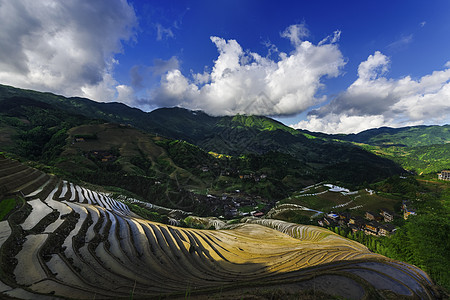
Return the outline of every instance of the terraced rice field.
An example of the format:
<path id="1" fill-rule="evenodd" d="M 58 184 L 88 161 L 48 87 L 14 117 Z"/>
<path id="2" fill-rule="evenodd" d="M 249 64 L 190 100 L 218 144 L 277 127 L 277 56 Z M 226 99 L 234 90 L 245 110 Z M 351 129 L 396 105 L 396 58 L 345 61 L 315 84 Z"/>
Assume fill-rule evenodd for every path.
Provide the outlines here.
<path id="1" fill-rule="evenodd" d="M 289 197 L 280 201 L 277 205 L 268 212 L 267 217 L 284 219 L 284 214 L 294 212 L 300 215 L 308 216 L 313 218 L 323 212 L 327 213 L 331 211 L 338 212 L 342 212 L 349 209 L 353 216 L 364 216 L 366 211 L 377 211 L 381 208 L 388 209 L 394 212 L 396 203 L 397 205 L 400 200 L 393 198 L 389 198 L 381 196 L 369 190 L 350 191 L 346 189 L 329 184 L 320 183 L 303 189 Z"/>
<path id="2" fill-rule="evenodd" d="M 425 273 L 416 267 L 391 260 L 370 252 L 366 247 L 318 227 L 297 225 L 276 220 L 251 218 L 229 230 L 198 230 L 155 223 L 142 219 L 130 212 L 127 206 L 105 195 L 41 173 L 30 168 L 19 167 L 18 163 L 0 157 L 0 184 L 7 183 L 11 193 L 22 196 L 27 202 L 20 209 L 12 213 L 7 221 L 0 222 L 0 251 L 1 255 L 0 298 L 7 296 L 22 299 L 131 299 L 149 299 L 153 298 L 184 299 L 188 293 L 193 298 L 220 294 L 226 300 L 247 291 L 284 287 L 296 291 L 312 290 L 349 299 L 370 299 L 374 297 L 414 297 L 432 300 L 435 296 L 433 284 Z"/>

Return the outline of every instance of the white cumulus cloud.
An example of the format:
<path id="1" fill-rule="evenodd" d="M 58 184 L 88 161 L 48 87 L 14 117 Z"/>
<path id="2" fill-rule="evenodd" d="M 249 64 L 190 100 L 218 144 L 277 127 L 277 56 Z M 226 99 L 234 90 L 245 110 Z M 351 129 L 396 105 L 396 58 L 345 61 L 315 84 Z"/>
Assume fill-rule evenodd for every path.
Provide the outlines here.
<path id="1" fill-rule="evenodd" d="M 302 39 L 307 36 L 307 31 L 304 25 L 292 25 L 283 32 L 282 36 L 289 38 L 294 46 L 294 50 L 290 54 L 279 52 L 277 59 L 271 59 L 249 51 L 244 51 L 236 40 L 228 40 L 218 37 L 211 37 L 211 41 L 216 45 L 219 54 L 210 71 L 192 74 L 188 77 L 182 74 L 179 69 L 171 69 L 161 77 L 160 87 L 153 92 L 150 104 L 158 106 L 180 106 L 193 109 L 201 109 L 213 115 L 251 114 L 260 115 L 287 115 L 299 113 L 325 100 L 324 96 L 317 96 L 318 92 L 323 86 L 322 79 L 326 77 L 337 77 L 346 61 L 335 43 L 338 39 L 340 32 L 336 32 L 333 37 L 316 45 Z"/>
<path id="2" fill-rule="evenodd" d="M 358 79 L 328 104 L 316 110 L 309 113 L 307 119 L 296 124 L 292 127 L 316 131 L 321 131 L 331 133 L 354 133 L 374 127 L 387 126 L 396 127 L 427 124 L 441 124 L 450 123 L 450 67 L 447 63 L 442 71 L 436 71 L 415 80 L 409 76 L 398 79 L 387 78 L 385 75 L 389 66 L 389 58 L 377 51 L 358 66 Z"/>
<path id="3" fill-rule="evenodd" d="M 114 101 L 118 96 L 122 97 L 119 86 L 112 74 L 114 67 L 118 62 L 114 60 L 114 54 L 122 52 L 122 42 L 134 39 L 134 27 L 138 24 L 133 7 L 124 0 L 105 1 L 97 0 L 67 0 L 63 1 L 47 0 L 34 1 L 18 0 L 12 1 L 0 0 L 0 83 L 26 88 L 59 93 L 69 96 L 84 96 L 100 101 Z"/>

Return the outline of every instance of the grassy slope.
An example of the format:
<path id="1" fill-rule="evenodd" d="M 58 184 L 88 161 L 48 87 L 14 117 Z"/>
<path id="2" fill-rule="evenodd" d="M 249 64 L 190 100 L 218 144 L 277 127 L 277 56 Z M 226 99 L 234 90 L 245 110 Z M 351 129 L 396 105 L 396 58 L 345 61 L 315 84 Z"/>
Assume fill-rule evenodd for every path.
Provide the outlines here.
<path id="1" fill-rule="evenodd" d="M 56 110 L 64 111 L 65 114 L 83 116 L 89 119 L 101 119 L 116 123 L 132 124 L 138 128 L 147 129 L 154 127 L 152 121 L 148 118 L 148 114 L 138 109 L 129 107 L 121 103 L 101 103 L 84 98 L 70 98 L 50 93 L 44 93 L 31 90 L 20 89 L 9 86 L 0 85 L 0 103 L 15 102 L 20 99 L 33 100 L 41 103 L 45 103 Z"/>
<path id="2" fill-rule="evenodd" d="M 14 198 L 8 198 L 0 201 L 0 221 L 14 209 L 16 205 L 16 202 Z"/>
<path id="3" fill-rule="evenodd" d="M 294 204 L 304 206 L 308 208 L 320 211 L 327 213 L 331 211 L 339 212 L 350 211 L 353 216 L 364 216 L 366 211 L 373 211 L 377 212 L 382 208 L 388 209 L 394 212 L 400 206 L 401 200 L 396 197 L 392 197 L 380 194 L 374 194 L 370 195 L 366 190 L 359 190 L 357 194 L 349 195 L 343 195 L 338 192 L 327 191 L 327 188 L 321 186 L 319 187 L 308 191 L 304 193 L 296 192 L 290 197 L 282 200 L 279 204 Z M 316 195 L 305 196 L 305 194 L 318 194 Z M 335 206 L 348 204 L 342 207 L 337 207 Z M 348 208 L 356 208 L 350 210 Z"/>

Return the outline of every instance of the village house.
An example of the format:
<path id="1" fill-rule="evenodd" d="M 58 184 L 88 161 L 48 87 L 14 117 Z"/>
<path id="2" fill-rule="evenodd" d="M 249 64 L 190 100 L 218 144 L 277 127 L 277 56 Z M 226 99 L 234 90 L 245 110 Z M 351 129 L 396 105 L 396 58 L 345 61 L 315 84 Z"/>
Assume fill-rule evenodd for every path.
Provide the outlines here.
<path id="1" fill-rule="evenodd" d="M 336 220 L 341 227 L 347 226 L 348 220 L 349 222 L 350 215 L 351 214 L 346 212 L 342 212 L 337 214 L 338 215 L 338 219 L 337 217 Z"/>
<path id="2" fill-rule="evenodd" d="M 365 218 L 370 221 L 374 220 L 377 221 L 382 221 L 383 219 L 383 217 L 376 213 L 369 211 L 368 210 L 365 214 Z"/>
<path id="3" fill-rule="evenodd" d="M 443 180 L 450 181 L 450 170 L 442 170 L 441 173 L 438 174 L 438 179 Z"/>
<path id="4" fill-rule="evenodd" d="M 416 215 L 416 211 L 413 209 L 408 208 L 404 210 L 404 215 L 403 215 L 405 220 L 408 219 L 409 216 L 412 215 Z"/>
<path id="5" fill-rule="evenodd" d="M 235 217 L 238 213 L 237 209 L 231 205 L 224 205 L 224 213 L 225 217 Z"/>
<path id="6" fill-rule="evenodd" d="M 110 154 L 104 156 L 103 157 L 101 160 L 102 162 L 106 162 L 111 161 L 115 159 L 115 156 L 114 156 Z"/>
<path id="7" fill-rule="evenodd" d="M 347 226 L 354 234 L 359 231 L 363 231 L 366 235 L 383 236 L 391 236 L 396 230 L 395 226 L 391 224 L 384 224 L 378 223 L 382 221 L 384 216 L 386 222 L 391 222 L 394 217 L 394 213 L 386 209 L 381 209 L 380 215 L 370 212 L 366 212 L 366 218 L 372 218 L 369 222 L 364 218 L 360 216 L 351 216 L 351 214 L 347 212 L 335 213 L 331 212 L 324 215 L 324 217 L 318 220 L 318 224 L 323 227 L 333 227 L 338 226 L 342 228 Z M 382 215 L 383 217 L 379 216 Z"/>
<path id="8" fill-rule="evenodd" d="M 347 223 L 345 219 L 343 219 L 339 218 L 337 221 L 340 227 L 348 226 L 347 225 Z"/>
<path id="9" fill-rule="evenodd" d="M 352 225 L 356 227 L 359 230 L 365 228 L 366 221 L 365 220 L 365 219 L 359 216 L 354 216 L 356 217 L 350 217 L 348 221 L 348 226 Z"/>
<path id="10" fill-rule="evenodd" d="M 373 235 L 377 236 L 378 234 L 379 229 L 380 225 L 381 224 L 374 220 L 372 221 L 371 221 L 365 225 L 364 233 L 367 235 Z"/>
<path id="11" fill-rule="evenodd" d="M 365 218 L 370 221 L 375 220 L 376 214 L 372 212 L 368 211 L 365 214 Z"/>
<path id="12" fill-rule="evenodd" d="M 389 236 L 393 234 L 396 230 L 395 226 L 391 224 L 384 224 L 380 226 L 379 229 L 378 235 L 381 236 Z"/>
<path id="13" fill-rule="evenodd" d="M 380 215 L 383 216 L 384 220 L 384 222 L 392 222 L 394 219 L 394 213 L 392 211 L 385 209 L 381 209 L 380 211 Z"/>
<path id="14" fill-rule="evenodd" d="M 257 175 L 255 175 L 254 178 L 255 182 L 258 182 L 268 177 L 266 176 L 268 175 L 263 174 L 259 176 Z"/>
<path id="15" fill-rule="evenodd" d="M 339 221 L 339 214 L 332 212 L 330 212 L 330 213 L 326 215 L 330 218 L 331 218 L 337 222 L 338 219 Z"/>
<path id="16" fill-rule="evenodd" d="M 332 221 L 331 219 L 327 219 L 325 216 L 324 218 L 322 218 L 318 220 L 318 224 L 323 227 L 327 226 L 331 226 L 329 225 L 333 222 Z"/>

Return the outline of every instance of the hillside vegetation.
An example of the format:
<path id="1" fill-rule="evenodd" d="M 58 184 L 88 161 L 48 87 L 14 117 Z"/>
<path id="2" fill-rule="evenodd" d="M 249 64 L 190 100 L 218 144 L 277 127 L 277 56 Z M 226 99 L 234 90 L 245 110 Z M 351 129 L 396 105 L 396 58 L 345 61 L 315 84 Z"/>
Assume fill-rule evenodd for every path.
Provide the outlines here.
<path id="1" fill-rule="evenodd" d="M 383 127 L 376 129 L 372 129 L 361 132 L 357 134 L 351 134 L 341 138 L 344 140 L 384 147 L 395 146 L 399 146 L 414 147 L 450 143 L 450 125 L 445 125 L 443 126 L 417 126 L 398 128 Z"/>
<path id="2" fill-rule="evenodd" d="M 372 182 L 402 172 L 401 168 L 391 161 L 374 155 L 354 145 L 323 139 L 313 139 L 269 118 L 252 116 L 214 117 L 198 111 L 189 111 L 181 108 L 159 109 L 148 113 L 117 103 L 98 103 L 87 99 L 75 98 L 67 98 L 51 94 L 18 89 L 0 85 L 0 109 L 7 129 L 3 134 L 5 140 L 14 140 L 14 132 L 20 119 L 32 129 L 38 125 L 45 129 L 52 129 L 40 143 L 50 142 L 56 128 L 51 124 L 32 124 L 32 114 L 50 114 L 51 118 L 73 118 L 74 122 L 65 126 L 63 130 L 68 130 L 71 126 L 84 124 L 88 122 L 99 122 L 99 120 L 132 126 L 143 131 L 172 139 L 187 141 L 207 151 L 236 156 L 251 154 L 263 155 L 270 152 L 277 152 L 290 155 L 311 170 L 313 177 L 331 180 L 340 180 L 352 184 L 361 184 L 365 182 Z M 20 107 L 29 106 L 32 111 L 22 116 L 15 110 L 10 110 L 10 106 Z M 18 149 L 9 147 L 16 154 Z M 32 103 L 18 105 L 22 101 Z M 36 145 L 35 141 L 30 141 L 30 145 Z M 40 123 L 46 123 L 47 117 Z M 27 137 L 21 139 L 26 143 Z M 60 132 L 61 137 L 65 132 Z"/>
<path id="3" fill-rule="evenodd" d="M 450 146 L 450 125 L 442 126 L 417 126 L 398 128 L 380 127 L 382 128 L 371 129 L 355 134 L 343 135 L 345 134 L 330 135 L 322 133 L 311 132 L 304 130 L 299 130 L 299 133 L 308 134 L 320 139 L 329 140 L 339 140 L 354 143 L 362 148 L 379 156 L 384 157 L 396 162 L 405 169 L 420 174 L 426 174 L 439 172 L 444 169 L 450 168 L 450 151 L 448 151 Z"/>
<path id="4" fill-rule="evenodd" d="M 266 211 L 278 200 L 285 198 L 300 187 L 324 180 L 345 182 L 349 187 L 382 179 L 402 171 L 394 162 L 378 157 L 352 144 L 310 138 L 269 118 L 252 116 L 212 117 L 204 113 L 177 108 L 161 109 L 147 113 L 116 103 L 98 103 L 86 99 L 70 98 L 49 94 L 0 86 L 0 134 L 1 150 L 30 161 L 35 162 L 35 166 L 54 173 L 74 182 L 84 182 L 117 188 L 122 192 L 128 192 L 134 197 L 157 205 L 190 211 L 202 216 L 218 216 L 227 214 L 232 203 L 224 203 L 206 198 L 210 194 L 219 197 L 225 193 L 241 192 L 239 196 L 246 203 L 241 212 L 248 212 L 257 207 Z"/>
<path id="5" fill-rule="evenodd" d="M 414 147 L 399 147 L 395 146 L 389 147 L 383 147 L 367 145 L 361 145 L 361 147 L 378 155 L 392 160 L 398 163 L 405 169 L 418 174 L 436 174 L 442 170 L 450 168 L 450 144 L 446 143 L 447 144 L 438 144 Z"/>

